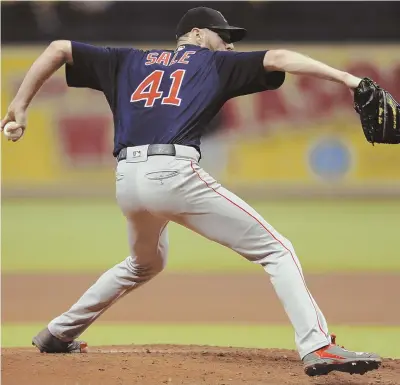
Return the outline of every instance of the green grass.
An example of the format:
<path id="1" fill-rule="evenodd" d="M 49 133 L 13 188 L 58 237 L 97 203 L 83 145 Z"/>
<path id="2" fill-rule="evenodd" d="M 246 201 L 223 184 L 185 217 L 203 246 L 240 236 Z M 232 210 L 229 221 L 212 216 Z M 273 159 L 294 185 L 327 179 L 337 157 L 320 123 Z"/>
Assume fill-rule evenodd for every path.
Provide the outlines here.
<path id="1" fill-rule="evenodd" d="M 125 258 L 128 254 L 124 219 L 114 201 L 62 200 L 16 200 L 2 202 L 2 272 L 68 271 L 83 272 L 104 270 Z M 292 241 L 305 271 L 312 272 L 335 271 L 363 271 L 367 270 L 400 271 L 400 261 L 397 244 L 400 213 L 400 200 L 391 201 L 272 201 L 265 203 L 255 203 L 254 207 L 280 232 Z M 170 248 L 168 270 L 173 271 L 254 271 L 256 267 L 228 249 L 205 239 L 175 224 L 169 224 Z"/>
<path id="2" fill-rule="evenodd" d="M 102 345 L 156 344 L 189 344 L 219 346 L 251 347 L 256 348 L 278 348 L 295 349 L 293 329 L 289 326 L 253 325 L 231 325 L 227 324 L 219 325 L 154 325 L 132 324 L 100 324 L 91 326 L 82 336 L 91 346 Z M 392 342 L 395 335 L 400 335 L 400 327 L 358 327 L 336 326 L 331 329 L 338 335 L 339 343 L 350 349 L 358 351 L 374 351 L 385 357 L 400 358 L 400 346 Z M 39 324 L 3 324 L 2 329 L 2 347 L 19 347 L 30 346 L 31 338 L 45 325 Z"/>

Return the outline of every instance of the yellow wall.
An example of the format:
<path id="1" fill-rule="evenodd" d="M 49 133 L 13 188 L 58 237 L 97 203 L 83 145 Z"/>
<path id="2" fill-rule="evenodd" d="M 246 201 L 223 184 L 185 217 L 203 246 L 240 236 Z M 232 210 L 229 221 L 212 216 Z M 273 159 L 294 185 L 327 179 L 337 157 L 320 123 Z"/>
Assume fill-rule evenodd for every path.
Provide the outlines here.
<path id="1" fill-rule="evenodd" d="M 371 146 L 364 138 L 358 117 L 352 108 L 351 96 L 344 87 L 323 81 L 287 75 L 286 83 L 280 90 L 238 98 L 228 102 L 223 111 L 230 143 L 224 169 L 219 179 L 226 183 L 245 184 L 264 182 L 309 184 L 324 181 L 346 184 L 368 183 L 376 186 L 400 183 L 400 147 L 384 145 Z M 112 156 L 112 118 L 107 104 L 102 94 L 96 91 L 66 88 L 64 70 L 60 69 L 54 78 L 45 85 L 31 105 L 28 118 L 28 127 L 24 139 L 17 143 L 8 142 L 2 137 L 2 182 L 4 188 L 15 187 L 71 186 L 112 185 L 115 161 Z M 289 45 L 284 48 L 294 49 L 360 76 L 371 76 L 399 98 L 400 80 L 400 52 L 396 46 L 305 46 Z M 45 47 L 2 47 L 2 112 L 3 116 L 26 72 Z M 80 133 L 72 135 L 74 146 L 81 147 L 80 156 L 68 150 L 68 141 L 61 121 L 74 118 Z M 310 161 L 314 146 L 321 142 L 334 147 L 331 154 L 320 148 L 319 161 Z M 266 48 L 262 46 L 239 45 L 238 49 L 249 50 Z M 313 171 L 313 164 L 327 164 L 320 172 Z M 102 135 L 104 143 L 97 149 L 93 147 Z M 89 119 L 88 128 L 83 119 Z M 98 118 L 100 123 L 91 125 Z"/>
<path id="2" fill-rule="evenodd" d="M 223 179 L 229 184 L 250 185 L 254 183 L 317 185 L 328 182 L 344 186 L 364 184 L 376 187 L 382 186 L 389 187 L 400 184 L 400 147 L 393 145 L 372 145 L 366 141 L 360 125 L 359 117 L 353 109 L 352 96 L 343 86 L 316 79 L 288 75 L 284 86 L 278 91 L 248 96 L 230 101 L 228 112 L 233 124 L 233 143 L 230 147 L 229 156 Z M 360 77 L 370 76 L 400 100 L 400 50 L 395 46 L 349 46 L 290 46 L 285 48 L 297 50 L 340 69 L 346 70 Z M 254 50 L 263 46 L 253 46 Z M 328 167 L 322 167 L 325 161 Z M 315 158 L 317 148 L 319 155 Z"/>

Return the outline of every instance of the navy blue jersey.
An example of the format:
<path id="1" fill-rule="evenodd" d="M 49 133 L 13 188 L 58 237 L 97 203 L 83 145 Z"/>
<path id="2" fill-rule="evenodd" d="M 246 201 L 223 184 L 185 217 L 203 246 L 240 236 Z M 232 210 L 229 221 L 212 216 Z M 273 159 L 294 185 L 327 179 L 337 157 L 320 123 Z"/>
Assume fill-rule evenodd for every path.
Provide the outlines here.
<path id="1" fill-rule="evenodd" d="M 213 51 L 193 45 L 183 45 L 174 50 L 142 50 L 127 48 L 104 48 L 76 42 L 72 42 L 73 65 L 66 65 L 67 84 L 72 87 L 83 87 L 103 91 L 112 111 L 114 120 L 114 157 L 122 148 L 139 145 L 171 143 L 192 146 L 200 150 L 201 137 L 211 119 L 217 114 L 226 101 L 234 97 L 279 88 L 284 80 L 285 74 L 281 72 L 266 72 L 263 66 L 263 61 L 266 51 L 242 52 L 228 51 Z"/>

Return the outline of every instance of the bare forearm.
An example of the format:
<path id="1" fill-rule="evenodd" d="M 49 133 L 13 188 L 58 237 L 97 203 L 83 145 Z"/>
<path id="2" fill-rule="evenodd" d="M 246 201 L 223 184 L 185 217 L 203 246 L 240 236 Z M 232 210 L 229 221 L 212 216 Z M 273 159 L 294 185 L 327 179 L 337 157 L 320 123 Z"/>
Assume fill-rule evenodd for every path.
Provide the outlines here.
<path id="1" fill-rule="evenodd" d="M 350 87 L 355 88 L 361 80 L 358 78 L 343 71 L 333 68 L 326 64 L 296 52 L 285 50 L 271 50 L 266 53 L 264 60 L 264 67 L 269 71 L 282 71 L 293 74 L 302 75 L 308 75 L 327 80 L 348 85 Z"/>
<path id="2" fill-rule="evenodd" d="M 60 67 L 66 63 L 72 63 L 72 54 L 71 43 L 68 41 L 55 41 L 49 45 L 43 53 L 38 57 L 29 70 L 26 75 L 14 99 L 13 103 L 20 105 L 27 109 L 31 101 L 47 79 L 57 71 Z"/>

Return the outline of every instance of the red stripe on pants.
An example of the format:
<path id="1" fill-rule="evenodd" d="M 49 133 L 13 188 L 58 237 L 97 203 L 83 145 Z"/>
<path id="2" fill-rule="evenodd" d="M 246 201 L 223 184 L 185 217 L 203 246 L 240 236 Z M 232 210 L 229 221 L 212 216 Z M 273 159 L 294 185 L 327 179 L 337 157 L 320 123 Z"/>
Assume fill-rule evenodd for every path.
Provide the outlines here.
<path id="1" fill-rule="evenodd" d="M 292 258 L 301 277 L 309 297 L 316 313 L 318 325 L 322 333 L 327 337 L 327 336 L 323 329 L 322 329 L 318 315 L 318 313 L 311 295 L 308 289 L 303 276 L 299 267 L 290 249 L 287 247 L 268 230 L 259 220 L 245 209 L 240 206 L 224 195 L 217 191 L 206 182 L 193 167 L 193 162 L 191 162 L 191 166 L 193 171 L 197 176 L 206 186 L 212 190 L 217 194 L 238 208 L 251 217 L 256 221 L 281 245 L 284 249 L 288 251 Z"/>

